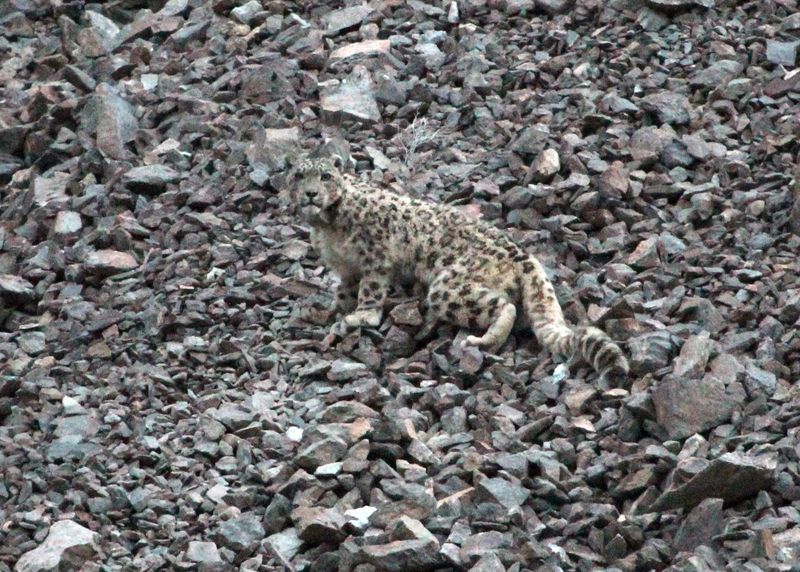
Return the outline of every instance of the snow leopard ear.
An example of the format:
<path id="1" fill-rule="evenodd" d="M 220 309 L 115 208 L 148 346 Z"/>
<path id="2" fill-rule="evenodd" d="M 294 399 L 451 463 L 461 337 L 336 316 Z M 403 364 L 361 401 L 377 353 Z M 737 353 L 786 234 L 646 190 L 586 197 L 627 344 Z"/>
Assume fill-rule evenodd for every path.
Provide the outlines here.
<path id="1" fill-rule="evenodd" d="M 345 160 L 339 155 L 335 154 L 331 156 L 331 160 L 335 168 L 340 170 L 344 168 L 345 164 Z"/>

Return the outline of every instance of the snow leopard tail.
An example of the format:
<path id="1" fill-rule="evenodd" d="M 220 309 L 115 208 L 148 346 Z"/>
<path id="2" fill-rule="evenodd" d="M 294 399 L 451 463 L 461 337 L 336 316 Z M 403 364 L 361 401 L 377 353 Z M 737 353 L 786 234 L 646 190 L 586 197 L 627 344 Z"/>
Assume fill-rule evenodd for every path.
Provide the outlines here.
<path id="1" fill-rule="evenodd" d="M 624 380 L 629 370 L 628 362 L 619 346 L 600 329 L 590 326 L 582 326 L 573 330 L 566 323 L 552 285 L 540 263 L 534 257 L 530 257 L 518 264 L 518 274 L 521 286 L 523 307 L 529 319 L 531 327 L 540 343 L 556 356 L 573 360 L 581 358 L 592 366 L 602 376 L 617 383 Z"/>

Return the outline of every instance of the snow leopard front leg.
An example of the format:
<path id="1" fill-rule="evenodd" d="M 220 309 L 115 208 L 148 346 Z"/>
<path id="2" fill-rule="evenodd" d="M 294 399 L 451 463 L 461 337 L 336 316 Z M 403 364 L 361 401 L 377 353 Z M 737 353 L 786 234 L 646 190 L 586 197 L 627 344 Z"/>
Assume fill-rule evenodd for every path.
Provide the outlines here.
<path id="1" fill-rule="evenodd" d="M 389 290 L 390 276 L 388 272 L 376 269 L 367 271 L 361 278 L 358 286 L 357 305 L 354 311 L 346 315 L 333 325 L 331 332 L 332 336 L 340 336 L 351 330 L 362 327 L 376 327 L 380 325 L 383 314 L 383 307 Z"/>

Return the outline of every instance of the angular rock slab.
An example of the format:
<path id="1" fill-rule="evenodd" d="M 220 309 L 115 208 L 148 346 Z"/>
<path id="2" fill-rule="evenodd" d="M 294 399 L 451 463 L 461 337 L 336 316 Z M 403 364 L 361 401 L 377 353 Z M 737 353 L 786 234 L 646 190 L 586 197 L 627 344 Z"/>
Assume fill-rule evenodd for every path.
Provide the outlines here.
<path id="1" fill-rule="evenodd" d="M 749 497 L 770 486 L 773 480 L 777 461 L 776 457 L 756 457 L 739 453 L 727 453 L 714 460 L 685 483 L 662 494 L 647 510 L 651 512 L 682 508 L 687 509 L 692 508 L 708 498 L 721 498 L 726 505 L 734 504 Z"/>
<path id="2" fill-rule="evenodd" d="M 727 421 L 740 402 L 735 395 L 727 391 L 723 382 L 711 375 L 707 375 L 701 379 L 690 379 L 674 376 L 669 376 L 658 382 L 653 392 L 653 399 L 658 423 L 664 428 L 671 439 L 681 439 L 717 426 Z"/>
<path id="3" fill-rule="evenodd" d="M 363 68 L 357 67 L 348 79 L 336 87 L 320 96 L 323 117 L 327 123 L 337 123 L 341 121 L 347 121 L 367 123 L 375 123 L 381 121 L 381 115 L 374 94 L 374 86 L 368 72 Z"/>
<path id="4" fill-rule="evenodd" d="M 722 512 L 724 501 L 719 498 L 709 498 L 704 500 L 698 505 L 686 516 L 674 538 L 674 547 L 679 551 L 692 552 L 698 545 L 709 544 L 714 536 L 722 532 L 723 527 Z"/>
<path id="5" fill-rule="evenodd" d="M 52 525 L 45 540 L 36 548 L 22 555 L 14 567 L 15 572 L 34 572 L 53 571 L 67 569 L 78 569 L 96 554 L 98 534 L 73 521 L 63 520 L 57 522 Z"/>

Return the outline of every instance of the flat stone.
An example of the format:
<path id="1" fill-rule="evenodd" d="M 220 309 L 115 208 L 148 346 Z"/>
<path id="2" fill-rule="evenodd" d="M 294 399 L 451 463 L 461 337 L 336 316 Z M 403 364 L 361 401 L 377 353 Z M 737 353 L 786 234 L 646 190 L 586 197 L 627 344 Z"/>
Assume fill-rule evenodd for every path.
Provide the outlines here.
<path id="1" fill-rule="evenodd" d="M 257 0 L 251 0 L 245 4 L 236 7 L 231 10 L 231 16 L 243 24 L 249 24 L 259 12 L 263 10 L 261 3 Z"/>
<path id="2" fill-rule="evenodd" d="M 71 178 L 67 173 L 58 172 L 46 177 L 42 176 L 38 176 L 34 179 L 33 190 L 35 203 L 39 206 L 44 206 L 52 202 L 66 201 L 68 197 L 66 190 Z"/>
<path id="3" fill-rule="evenodd" d="M 335 123 L 342 121 L 369 123 L 375 123 L 381 121 L 381 115 L 375 97 L 372 81 L 365 75 L 352 75 L 335 87 L 323 93 L 320 97 L 320 101 L 324 120 L 329 123 Z"/>
<path id="4" fill-rule="evenodd" d="M 266 538 L 265 543 L 270 552 L 279 556 L 280 560 L 286 562 L 290 562 L 298 553 L 304 542 L 299 537 L 296 529 L 292 527 L 278 533 L 270 535 Z"/>
<path id="5" fill-rule="evenodd" d="M 251 424 L 255 418 L 254 412 L 236 403 L 226 403 L 220 405 L 218 408 L 209 410 L 208 413 L 215 419 L 227 427 L 229 430 L 234 431 L 244 428 Z"/>
<path id="6" fill-rule="evenodd" d="M 366 546 L 361 549 L 364 560 L 382 571 L 389 572 L 400 572 L 432 570 L 442 565 L 442 559 L 438 551 L 438 545 L 426 540 L 399 540 L 383 544 Z"/>
<path id="7" fill-rule="evenodd" d="M 714 536 L 722 532 L 724 521 L 722 512 L 724 503 L 722 498 L 707 498 L 694 507 L 684 519 L 675 536 L 674 543 L 675 550 L 691 552 L 698 546 L 703 544 L 710 545 Z"/>
<path id="8" fill-rule="evenodd" d="M 392 529 L 390 536 L 393 540 L 416 540 L 425 541 L 438 548 L 439 543 L 437 539 L 419 520 L 403 515 L 398 520 Z"/>
<path id="9" fill-rule="evenodd" d="M 123 176 L 122 180 L 125 185 L 132 190 L 148 194 L 157 194 L 163 192 L 166 188 L 168 184 L 177 182 L 180 178 L 180 174 L 169 166 L 158 164 L 136 167 L 126 172 Z"/>
<path id="10" fill-rule="evenodd" d="M 545 149 L 538 155 L 530 167 L 529 176 L 532 181 L 539 183 L 548 181 L 561 170 L 561 166 L 558 152 L 554 149 Z"/>
<path id="11" fill-rule="evenodd" d="M 69 569 L 74 570 L 81 568 L 84 564 L 96 557 L 97 551 L 98 534 L 73 521 L 63 520 L 52 524 L 44 541 L 37 547 L 21 556 L 14 567 L 14 572 L 37 572 L 65 570 Z"/>
<path id="12" fill-rule="evenodd" d="M 24 303 L 35 300 L 35 292 L 33 284 L 32 284 L 20 276 L 8 274 L 2 274 L 0 277 L 0 298 L 8 301 Z"/>
<path id="13" fill-rule="evenodd" d="M 104 55 L 111 51 L 115 45 L 115 39 L 120 30 L 116 23 L 98 12 L 91 10 L 85 10 L 84 16 L 89 26 L 80 30 L 77 36 L 77 40 L 82 49 L 83 54 L 89 57 L 99 57 Z"/>
<path id="14" fill-rule="evenodd" d="M 777 376 L 773 373 L 759 367 L 751 360 L 747 360 L 745 368 L 745 374 L 743 380 L 744 385 L 749 395 L 754 396 L 761 393 L 769 397 L 773 395 L 777 387 Z"/>
<path id="15" fill-rule="evenodd" d="M 661 265 L 660 257 L 658 251 L 658 239 L 654 236 L 641 241 L 630 255 L 626 258 L 626 263 L 634 268 L 643 269 L 655 268 Z"/>
<path id="16" fill-rule="evenodd" d="M 190 541 L 186 551 L 186 558 L 192 562 L 203 563 L 213 563 L 222 561 L 215 542 Z"/>
<path id="17" fill-rule="evenodd" d="M 645 4 L 652 9 L 669 14 L 676 14 L 693 8 L 699 5 L 708 8 L 713 7 L 715 0 L 646 0 Z"/>
<path id="18" fill-rule="evenodd" d="M 228 549 L 238 552 L 249 552 L 258 545 L 265 535 L 265 531 L 260 519 L 255 513 L 245 513 L 240 516 L 223 522 L 220 526 L 216 536 L 216 541 Z"/>
<path id="19" fill-rule="evenodd" d="M 462 562 L 467 563 L 476 562 L 487 554 L 496 553 L 499 549 L 511 547 L 511 540 L 509 535 L 496 531 L 489 531 L 487 532 L 481 532 L 470 536 L 462 542 L 461 546 L 460 555 Z"/>
<path id="20" fill-rule="evenodd" d="M 362 21 L 375 11 L 373 7 L 366 5 L 359 5 L 326 12 L 321 19 L 324 29 L 325 35 L 332 36 L 359 27 Z"/>
<path id="21" fill-rule="evenodd" d="M 690 118 L 690 106 L 688 98 L 680 94 L 666 91 L 661 93 L 651 94 L 642 99 L 642 108 L 656 116 L 660 122 L 675 125 L 688 125 Z"/>
<path id="22" fill-rule="evenodd" d="M 45 351 L 46 347 L 46 337 L 44 332 L 36 331 L 24 332 L 17 337 L 17 342 L 21 350 L 28 355 L 36 355 Z"/>
<path id="23" fill-rule="evenodd" d="M 538 125 L 526 127 L 522 130 L 517 138 L 511 145 L 511 150 L 519 153 L 535 155 L 542 151 L 544 145 L 550 136 L 550 132 L 546 125 Z"/>
<path id="24" fill-rule="evenodd" d="M 348 519 L 348 524 L 354 527 L 358 530 L 365 530 L 369 525 L 369 519 L 377 510 L 377 508 L 370 506 L 365 506 L 359 508 L 346 510 L 344 514 Z"/>
<path id="25" fill-rule="evenodd" d="M 741 74 L 745 70 L 742 64 L 733 60 L 720 60 L 707 67 L 699 70 L 690 77 L 690 85 L 711 88 L 715 88 L 723 85 Z"/>
<path id="26" fill-rule="evenodd" d="M 767 39 L 766 59 L 771 63 L 788 67 L 793 67 L 797 64 L 800 41 L 785 42 Z"/>
<path id="27" fill-rule="evenodd" d="M 127 253 L 108 249 L 104 249 L 89 253 L 84 262 L 84 268 L 91 273 L 103 276 L 109 276 L 137 268 L 139 264 L 133 256 Z"/>
<path id="28" fill-rule="evenodd" d="M 369 371 L 365 364 L 345 359 L 336 359 L 331 365 L 326 377 L 332 381 L 347 381 Z"/>
<path id="29" fill-rule="evenodd" d="M 726 453 L 713 461 L 684 483 L 663 493 L 648 509 L 648 511 L 662 511 L 680 508 L 691 509 L 707 498 L 718 498 L 723 500 L 727 506 L 750 497 L 770 486 L 773 481 L 777 458 L 770 456 L 757 457 L 740 453 Z"/>
<path id="30" fill-rule="evenodd" d="M 67 237 L 75 235 L 82 229 L 82 222 L 80 213 L 73 211 L 61 211 L 57 213 L 55 221 L 53 225 L 53 232 L 56 237 Z"/>
<path id="31" fill-rule="evenodd" d="M 701 334 L 690 336 L 683 345 L 679 355 L 674 362 L 673 371 L 674 375 L 687 378 L 694 379 L 701 377 L 705 371 L 710 355 L 712 347 L 712 343 L 708 332 L 702 332 Z"/>
<path id="32" fill-rule="evenodd" d="M 369 56 L 373 55 L 389 53 L 391 46 L 391 40 L 367 40 L 343 46 L 331 52 L 329 58 L 334 61 L 348 58 Z"/>
<path id="33" fill-rule="evenodd" d="M 499 557 L 495 554 L 491 553 L 482 557 L 473 567 L 469 569 L 469 572 L 506 572 L 506 569 Z"/>
<path id="34" fill-rule="evenodd" d="M 139 126 L 135 113 L 134 107 L 129 103 L 112 88 L 106 84 L 101 84 L 97 88 L 94 96 L 89 99 L 82 114 L 82 127 L 91 133 L 95 133 L 97 147 L 104 155 L 113 159 L 124 159 L 132 155 L 126 148 L 126 144 L 134 139 L 137 130 Z"/>
<path id="35" fill-rule="evenodd" d="M 339 461 L 343 458 L 347 451 L 347 444 L 343 441 L 335 437 L 330 437 L 309 445 L 309 446 L 298 452 L 295 458 L 295 463 L 299 466 L 308 471 L 314 471 L 320 466 Z"/>
<path id="36" fill-rule="evenodd" d="M 657 383 L 653 392 L 653 399 L 658 423 L 665 429 L 671 439 L 681 439 L 717 426 L 729 420 L 733 412 L 739 404 L 739 400 L 733 393 L 729 393 L 722 381 L 711 375 L 707 375 L 700 379 L 691 379 L 669 375 Z"/>
<path id="37" fill-rule="evenodd" d="M 631 137 L 629 146 L 631 155 L 634 160 L 648 162 L 659 158 L 663 150 L 673 139 L 673 135 L 666 129 L 653 126 L 646 126 L 635 131 Z"/>
<path id="38" fill-rule="evenodd" d="M 537 9 L 552 16 L 567 13 L 574 5 L 576 0 L 535 0 L 535 5 Z"/>
<path id="39" fill-rule="evenodd" d="M 355 401 L 340 401 L 327 407 L 318 420 L 322 423 L 349 423 L 361 418 L 366 418 L 375 419 L 381 417 L 379 413 L 370 407 L 362 403 Z"/>
<path id="40" fill-rule="evenodd" d="M 476 487 L 476 494 L 478 498 L 484 501 L 497 502 L 509 510 L 518 509 L 526 501 L 530 494 L 530 491 L 518 484 L 513 483 L 501 477 L 483 479 Z"/>
<path id="41" fill-rule="evenodd" d="M 291 517 L 295 524 L 300 539 L 309 544 L 315 544 L 329 543 L 336 544 L 342 541 L 348 535 L 343 531 L 347 520 L 338 510 L 315 507 L 298 507 L 292 513 Z"/>
<path id="42" fill-rule="evenodd" d="M 268 173 L 278 172 L 288 168 L 293 158 L 297 157 L 300 150 L 300 132 L 297 127 L 285 128 L 263 128 L 257 125 L 253 142 L 248 148 L 246 154 L 251 167 L 255 169 L 263 169 Z"/>

